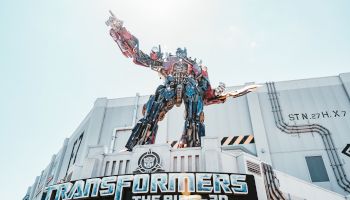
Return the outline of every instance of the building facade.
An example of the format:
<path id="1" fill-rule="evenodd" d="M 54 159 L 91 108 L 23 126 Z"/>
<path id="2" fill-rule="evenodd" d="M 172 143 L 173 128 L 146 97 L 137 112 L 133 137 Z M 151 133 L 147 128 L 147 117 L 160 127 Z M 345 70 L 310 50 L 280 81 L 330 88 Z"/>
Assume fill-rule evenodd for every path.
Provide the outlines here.
<path id="1" fill-rule="evenodd" d="M 156 152 L 159 156 L 162 169 L 168 172 L 219 172 L 250 174 L 254 176 L 258 199 L 323 199 L 327 200 L 350 199 L 350 115 L 350 72 L 336 76 L 267 83 L 256 92 L 234 99 L 229 99 L 223 104 L 211 105 L 204 108 L 205 116 L 206 135 L 202 139 L 202 147 L 177 149 L 183 126 L 184 107 L 173 108 L 160 123 L 155 144 L 151 145 L 136 146 L 132 152 L 121 152 L 135 124 L 142 116 L 142 108 L 150 96 L 140 96 L 114 99 L 98 98 L 92 109 L 72 135 L 64 141 L 62 147 L 28 189 L 24 199 L 36 200 L 45 199 L 45 188 L 51 185 L 88 178 L 127 174 L 133 174 L 139 165 L 139 158 L 147 151 Z M 234 90 L 236 86 L 227 89 Z"/>

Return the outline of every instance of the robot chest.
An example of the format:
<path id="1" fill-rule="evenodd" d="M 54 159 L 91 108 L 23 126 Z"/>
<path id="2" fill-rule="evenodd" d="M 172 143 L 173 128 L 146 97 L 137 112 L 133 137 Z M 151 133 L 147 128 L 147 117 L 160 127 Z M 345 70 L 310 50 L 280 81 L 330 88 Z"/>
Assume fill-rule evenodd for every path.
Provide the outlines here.
<path id="1" fill-rule="evenodd" d="M 184 63 L 175 63 L 172 67 L 170 74 L 174 77 L 176 82 L 182 81 L 191 74 L 191 68 L 188 64 Z"/>

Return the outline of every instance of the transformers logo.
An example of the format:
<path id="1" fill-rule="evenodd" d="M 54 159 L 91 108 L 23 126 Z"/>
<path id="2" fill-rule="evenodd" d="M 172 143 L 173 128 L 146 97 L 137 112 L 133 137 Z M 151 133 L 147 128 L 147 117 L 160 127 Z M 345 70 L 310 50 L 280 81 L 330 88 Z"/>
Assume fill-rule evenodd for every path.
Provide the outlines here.
<path id="1" fill-rule="evenodd" d="M 48 200 L 66 200 L 73 199 L 96 200 L 100 199 L 107 200 L 197 200 L 258 200 L 257 196 L 254 175 L 225 173 L 188 173 L 184 172 L 180 173 L 170 173 L 162 172 L 160 173 L 143 173 L 128 175 L 110 176 L 80 180 L 49 186 L 45 188 L 46 195 L 43 199 Z M 152 166 L 156 166 L 154 162 L 146 162 Z M 150 160 L 157 161 L 155 158 Z"/>
<path id="2" fill-rule="evenodd" d="M 136 170 L 137 171 L 143 173 L 150 173 L 158 171 L 162 171 L 162 168 L 160 164 L 160 158 L 158 154 L 154 152 L 153 153 L 151 149 L 149 151 L 141 155 L 141 156 L 138 161 L 138 166 Z"/>

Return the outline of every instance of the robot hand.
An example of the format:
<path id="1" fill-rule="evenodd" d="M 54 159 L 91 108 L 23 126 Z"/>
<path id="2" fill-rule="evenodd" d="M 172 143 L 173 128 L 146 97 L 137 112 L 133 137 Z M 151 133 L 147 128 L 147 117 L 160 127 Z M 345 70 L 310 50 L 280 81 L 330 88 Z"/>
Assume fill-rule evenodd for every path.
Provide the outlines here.
<path id="1" fill-rule="evenodd" d="M 256 91 L 256 90 L 262 86 L 263 85 L 259 85 L 253 84 L 252 85 L 248 85 L 240 89 L 234 91 L 226 92 L 222 93 L 221 95 L 223 99 L 225 99 L 229 97 L 235 98 L 248 94 L 248 93 Z"/>
<path id="2" fill-rule="evenodd" d="M 123 21 L 115 17 L 115 15 L 110 11 L 109 11 L 111 15 L 107 21 L 105 22 L 107 26 L 110 26 L 113 30 L 118 31 L 123 27 Z"/>
<path id="3" fill-rule="evenodd" d="M 215 88 L 214 92 L 215 96 L 221 96 L 225 91 L 226 87 L 224 83 L 220 82 L 219 81 L 219 86 L 216 88 Z"/>

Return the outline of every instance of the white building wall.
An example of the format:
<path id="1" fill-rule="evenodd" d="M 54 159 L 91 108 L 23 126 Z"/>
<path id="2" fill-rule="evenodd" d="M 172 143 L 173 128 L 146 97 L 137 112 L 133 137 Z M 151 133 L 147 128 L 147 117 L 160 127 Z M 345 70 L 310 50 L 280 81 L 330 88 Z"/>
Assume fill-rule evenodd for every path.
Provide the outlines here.
<path id="1" fill-rule="evenodd" d="M 338 76 L 333 77 L 317 78 L 304 80 L 286 81 L 276 83 L 276 87 L 280 101 L 282 111 L 285 122 L 291 125 L 298 125 L 315 123 L 326 127 L 331 133 L 339 155 L 344 165 L 345 170 L 349 175 L 350 171 L 349 163 L 350 159 L 341 153 L 343 149 L 350 140 L 349 129 L 350 131 L 350 118 L 348 115 L 350 111 L 350 101 Z M 282 132 L 275 126 L 273 115 L 267 93 L 267 89 L 264 87 L 259 92 L 259 96 L 261 107 L 263 112 L 268 141 L 273 165 L 276 169 L 293 176 L 311 182 L 305 158 L 305 156 L 322 156 L 330 181 L 330 182 L 313 183 L 323 187 L 343 194 L 347 194 L 338 185 L 327 155 L 320 135 L 316 133 L 304 133 L 289 135 Z M 309 120 L 301 117 L 301 113 L 308 113 Z M 299 114 L 299 121 L 294 114 Z M 334 117 L 336 111 L 340 116 Z M 314 114 L 315 119 L 310 118 Z M 293 117 L 289 116 L 293 113 Z"/>
<path id="2" fill-rule="evenodd" d="M 184 170 L 190 170 L 189 163 L 192 163 L 191 168 L 207 171 L 239 172 L 246 173 L 246 163 L 236 154 L 249 153 L 258 163 L 262 161 L 271 165 L 281 172 L 276 176 L 281 176 L 284 182 L 288 182 L 286 177 L 279 174 L 284 173 L 310 183 L 316 185 L 343 195 L 347 194 L 338 186 L 321 138 L 317 133 L 286 134 L 276 127 L 266 86 L 263 86 L 258 91 L 239 98 L 227 100 L 224 104 L 208 106 L 204 108 L 205 115 L 206 135 L 202 148 L 180 150 L 171 148 L 166 142 L 178 140 L 181 136 L 184 122 L 183 116 L 184 107 L 174 107 L 160 123 L 156 143 L 151 149 L 164 149 L 161 153 L 165 160 L 165 168 L 171 171 L 181 170 L 182 165 L 186 166 Z M 138 156 L 149 146 L 135 147 L 134 154 L 127 152 L 122 154 L 118 153 L 124 146 L 130 134 L 134 123 L 142 117 L 142 105 L 147 102 L 149 96 L 138 96 L 134 97 L 111 99 L 101 98 L 96 100 L 94 106 L 90 112 L 65 144 L 60 154 L 59 170 L 55 174 L 54 181 L 57 182 L 72 179 L 72 180 L 97 176 L 122 173 L 132 173 L 136 166 Z M 329 129 L 346 172 L 350 175 L 350 158 L 341 153 L 346 144 L 350 142 L 350 103 L 348 94 L 350 90 L 350 72 L 338 76 L 300 80 L 277 82 L 276 87 L 284 119 L 289 125 L 295 125 L 317 123 Z M 312 183 L 304 156 L 318 155 L 322 156 L 330 181 L 322 183 Z M 224 137 L 244 136 L 253 134 L 255 142 L 250 144 L 238 144 L 226 146 L 221 146 L 220 140 Z M 296 120 L 295 114 L 307 113 L 309 115 L 328 112 L 328 116 L 315 119 L 302 119 Z M 77 148 L 74 144 L 79 138 L 84 133 L 79 149 L 76 153 L 75 163 L 68 166 L 72 153 Z M 263 194 L 264 186 L 262 177 L 256 176 L 258 191 Z M 344 117 L 332 117 L 333 111 L 346 112 Z M 31 187 L 30 199 L 33 199 L 34 191 L 39 180 Z M 197 154 L 200 158 L 199 165 L 197 169 L 195 159 Z M 288 188 L 281 185 L 281 189 L 288 193 Z M 110 167 L 105 172 L 107 160 Z M 182 155 L 184 160 L 181 164 Z M 192 160 L 188 161 L 190 155 Z M 114 161 L 114 172 L 112 166 Z M 125 165 L 128 159 L 128 166 Z M 174 157 L 178 158 L 174 162 Z"/>

